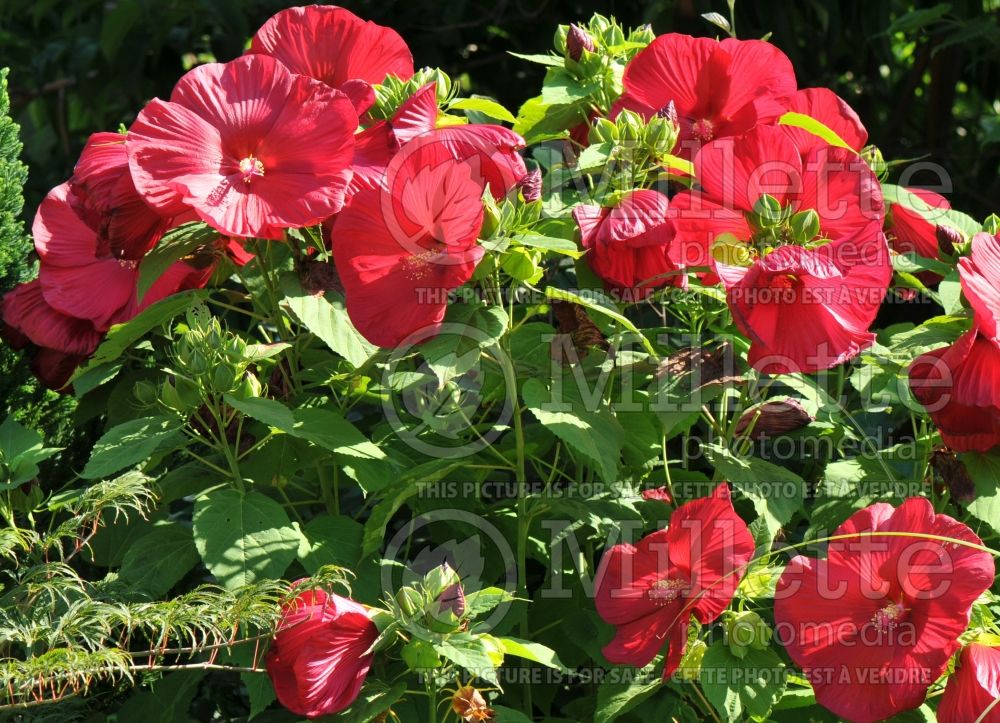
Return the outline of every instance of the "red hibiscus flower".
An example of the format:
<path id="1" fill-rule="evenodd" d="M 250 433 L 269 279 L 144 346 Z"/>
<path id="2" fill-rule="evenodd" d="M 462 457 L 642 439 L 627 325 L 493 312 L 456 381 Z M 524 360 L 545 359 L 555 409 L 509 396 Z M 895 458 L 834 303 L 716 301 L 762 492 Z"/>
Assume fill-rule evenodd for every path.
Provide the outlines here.
<path id="1" fill-rule="evenodd" d="M 421 342 L 436 334 L 447 308 L 447 292 L 467 282 L 484 253 L 477 240 L 483 217 L 482 184 L 476 180 L 473 165 L 456 160 L 438 143 L 420 145 L 392 160 L 382 187 L 362 189 L 336 218 L 332 230 L 334 260 L 345 290 L 347 311 L 358 329 L 371 343 L 392 348 L 419 331 Z"/>
<path id="2" fill-rule="evenodd" d="M 580 230 L 582 245 L 588 252 L 585 257 L 590 267 L 605 283 L 605 287 L 628 300 L 640 300 L 649 296 L 654 289 L 669 284 L 682 287 L 686 279 L 681 273 L 668 277 L 662 275 L 678 271 L 668 252 L 673 233 L 673 226 L 668 217 L 668 198 L 655 190 L 636 190 L 627 193 L 615 207 L 605 208 L 589 205 L 579 205 L 573 208 L 573 215 Z"/>
<path id="3" fill-rule="evenodd" d="M 30 345 L 35 347 L 31 355 L 31 365 L 33 373 L 49 389 L 60 389 L 64 387 L 75 370 L 98 346 L 103 335 L 89 320 L 75 318 L 55 310 L 45 301 L 39 279 L 15 287 L 0 299 L 0 336 L 15 349 L 22 349 Z"/>
<path id="4" fill-rule="evenodd" d="M 622 109 L 634 110 L 648 120 L 658 113 L 665 112 L 672 101 L 680 124 L 679 155 L 691 157 L 700 145 L 714 139 L 742 134 L 759 124 L 772 124 L 786 111 L 789 98 L 796 90 L 794 71 L 788 58 L 774 46 L 763 41 L 726 39 L 719 41 L 672 33 L 658 37 L 628 63 L 623 79 L 624 93 L 612 108 L 612 117 Z"/>
<path id="5" fill-rule="evenodd" d="M 855 111 L 842 99 L 832 91 L 826 88 L 810 88 L 797 91 L 790 98 L 787 111 L 805 115 L 819 121 L 835 133 L 853 150 L 859 151 L 867 144 L 868 134 Z M 823 139 L 804 129 L 784 124 L 783 129 L 793 141 L 803 156 L 807 156 L 815 149 L 824 147 L 828 144 Z"/>
<path id="6" fill-rule="evenodd" d="M 974 327 L 950 346 L 934 350 L 918 357 L 911 363 L 908 372 L 910 388 L 915 398 L 924 406 L 937 427 L 945 444 L 957 451 L 987 451 L 1000 444 L 1000 347 Z"/>
<path id="7" fill-rule="evenodd" d="M 974 643 L 963 649 L 956 672 L 950 676 L 943 696 L 937 711 L 937 716 L 939 723 L 964 723 L 968 721 L 978 721 L 982 723 L 1000 723 L 1000 648 Z"/>
<path id="8" fill-rule="evenodd" d="M 175 213 L 186 206 L 221 233 L 232 236 L 282 239 L 284 229 L 314 225 L 341 209 L 350 178 L 357 116 L 345 94 L 315 80 L 289 72 L 281 63 L 266 55 L 247 55 L 225 64 L 207 64 L 188 72 L 177 84 L 168 103 L 155 98 L 140 112 L 127 137 L 126 146 L 135 185 L 147 202 L 165 213 Z"/>
<path id="9" fill-rule="evenodd" d="M 279 60 L 292 72 L 313 78 L 345 93 L 356 107 L 359 116 L 364 113 L 376 102 L 372 84 L 380 84 L 390 74 L 407 81 L 414 73 L 412 56 L 404 40 L 392 29 L 362 19 L 344 8 L 326 5 L 313 5 L 282 10 L 267 21 L 254 36 L 248 53 L 269 55 Z"/>
<path id="10" fill-rule="evenodd" d="M 983 335 L 993 340 L 1000 340 L 1000 238 L 986 233 L 978 233 L 972 239 L 970 256 L 960 259 L 958 263 L 960 279 L 964 295 L 974 312 L 975 323 Z"/>
<path id="11" fill-rule="evenodd" d="M 777 373 L 826 369 L 848 360 L 875 340 L 869 330 L 892 276 L 888 248 L 882 232 L 883 202 L 877 179 L 862 161 L 848 150 L 824 146 L 811 151 L 804 159 L 782 127 L 759 127 L 742 137 L 711 142 L 694 157 L 695 175 L 702 189 L 680 192 L 671 202 L 676 234 L 670 251 L 676 265 L 715 266 L 727 289 L 727 296 L 736 324 L 752 342 L 749 361 L 762 372 Z M 724 234 L 730 235 L 745 263 L 715 263 L 710 248 Z"/>
<path id="12" fill-rule="evenodd" d="M 975 319 L 974 327 L 949 347 L 933 350 L 915 359 L 908 370 L 910 387 L 914 396 L 927 410 L 947 445 L 958 451 L 986 451 L 1000 444 L 1000 344 L 998 340 L 1000 313 L 1000 239 L 981 232 L 973 238 L 971 256 L 959 260 L 959 272 L 964 294 L 973 308 Z"/>
<path id="13" fill-rule="evenodd" d="M 994 581 L 994 563 L 990 554 L 961 545 L 934 540 L 873 534 L 891 532 L 920 533 L 982 544 L 967 526 L 936 512 L 925 498 L 909 498 L 898 509 L 880 502 L 857 512 L 835 531 L 834 536 L 862 533 L 860 537 L 832 542 L 826 561 L 797 556 L 789 562 L 779 581 L 775 598 L 776 635 L 780 636 L 789 655 L 811 680 L 817 702 L 843 718 L 860 723 L 879 720 L 922 705 L 928 686 L 936 680 L 959 645 L 957 639 L 969 624 L 971 605 Z"/>
<path id="14" fill-rule="evenodd" d="M 727 484 L 723 483 L 710 496 L 684 504 L 672 513 L 667 529 L 648 534 L 637 545 L 617 544 L 603 555 L 595 580 L 597 612 L 603 620 L 617 628 L 616 636 L 602 651 L 611 663 L 642 667 L 650 663 L 666 644 L 667 648 L 664 677 L 670 676 L 677 668 L 685 650 L 690 616 L 705 624 L 714 621 L 728 606 L 754 550 L 752 537 L 746 525 L 733 509 Z"/>
<path id="15" fill-rule="evenodd" d="M 304 591 L 284 608 L 276 634 L 266 658 L 266 667 L 279 701 L 292 712 L 311 718 L 332 714 L 348 708 L 358 695 L 374 658 L 369 651 L 379 634 L 367 609 L 352 600 L 320 590 Z"/>

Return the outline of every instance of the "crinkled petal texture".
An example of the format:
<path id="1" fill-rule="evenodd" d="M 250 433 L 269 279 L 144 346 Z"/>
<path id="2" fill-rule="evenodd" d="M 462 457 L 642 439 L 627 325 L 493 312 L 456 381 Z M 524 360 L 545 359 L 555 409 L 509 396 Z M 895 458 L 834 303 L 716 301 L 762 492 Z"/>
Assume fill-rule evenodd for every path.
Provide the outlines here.
<path id="1" fill-rule="evenodd" d="M 892 276 L 887 244 L 877 222 L 855 236 L 811 249 L 795 246 L 780 247 L 747 268 L 719 264 L 717 268 L 727 288 L 727 300 L 737 326 L 752 341 L 748 360 L 755 368 L 766 373 L 811 372 L 836 366 L 852 358 L 874 341 L 875 335 L 869 332 Z"/>
<path id="2" fill-rule="evenodd" d="M 671 33 L 658 37 L 630 61 L 623 77 L 624 92 L 613 108 L 613 113 L 626 109 L 634 110 L 648 119 L 672 102 L 677 112 L 681 130 L 679 137 L 682 155 L 691 155 L 691 144 L 744 133 L 756 125 L 773 123 L 785 111 L 789 99 L 796 89 L 794 73 L 789 59 L 774 46 L 763 41 L 726 39 L 722 41 Z"/>
<path id="3" fill-rule="evenodd" d="M 819 121 L 831 130 L 853 150 L 859 151 L 867 144 L 868 134 L 856 112 L 851 108 L 849 104 L 832 91 L 826 88 L 819 87 L 799 90 L 791 96 L 787 111 L 808 116 Z M 826 141 L 804 129 L 788 125 L 781 127 L 804 156 L 817 149 L 828 145 Z"/>
<path id="4" fill-rule="evenodd" d="M 378 636 L 378 631 L 367 610 L 352 600 L 318 590 L 302 592 L 284 611 L 266 661 L 267 670 L 280 703 L 296 714 L 314 718 L 342 711 L 356 699 L 371 665 L 373 656 L 368 650 Z"/>
<path id="5" fill-rule="evenodd" d="M 974 643 L 968 646 L 962 651 L 956 672 L 949 677 L 946 689 L 937 710 L 938 722 L 943 723 L 963 723 L 967 721 L 982 721 L 982 723 L 1000 723 L 1000 703 L 996 703 L 1000 696 L 1000 648 Z"/>
<path id="6" fill-rule="evenodd" d="M 343 91 L 354 101 L 359 115 L 367 111 L 375 101 L 370 85 L 382 83 L 389 74 L 407 81 L 414 73 L 412 56 L 403 38 L 394 30 L 362 19 L 344 8 L 327 5 L 313 5 L 282 10 L 267 21 L 254 36 L 249 53 L 269 55 L 279 60 L 294 73 L 310 77 Z"/>
<path id="7" fill-rule="evenodd" d="M 136 187 L 148 203 L 164 211 L 177 212 L 187 206 L 220 232 L 231 236 L 281 239 L 285 229 L 313 225 L 342 209 L 350 179 L 357 115 L 346 95 L 318 81 L 289 72 L 281 63 L 266 55 L 246 55 L 225 64 L 207 64 L 190 71 L 177 84 L 169 102 L 154 99 L 141 112 L 129 132 L 125 146 Z"/>
<path id="8" fill-rule="evenodd" d="M 684 282 L 684 275 L 662 276 L 678 270 L 670 255 L 670 245 L 673 235 L 673 225 L 668 216 L 668 198 L 655 190 L 637 190 L 627 193 L 616 206 L 606 209 L 585 205 L 575 206 L 573 214 L 581 234 L 582 246 L 588 251 L 586 258 L 591 269 L 602 279 L 609 290 L 633 300 L 645 298 L 656 288 L 669 284 L 681 286 Z"/>
<path id="9" fill-rule="evenodd" d="M 345 290 L 347 311 L 358 330 L 373 344 L 389 347 L 425 341 L 438 334 L 447 306 L 449 292 L 468 281 L 484 253 L 477 240 L 483 217 L 482 186 L 474 177 L 474 167 L 450 157 L 441 159 L 432 145 L 427 156 L 418 152 L 396 157 L 390 167 L 388 187 L 363 189 L 334 221 L 332 236 L 336 266 Z"/>
<path id="10" fill-rule="evenodd" d="M 640 667 L 647 665 L 667 645 L 664 677 L 670 676 L 676 669 L 684 652 L 690 615 L 694 615 L 702 624 L 714 621 L 729 604 L 754 550 L 753 540 L 746 525 L 734 511 L 727 486 L 723 483 L 716 488 L 711 496 L 690 502 L 675 510 L 666 529 L 647 535 L 637 545 L 623 544 L 612 547 L 602 558 L 595 581 L 595 602 L 598 613 L 604 621 L 616 627 L 616 635 L 603 651 L 608 661 Z"/>
<path id="11" fill-rule="evenodd" d="M 918 707 L 958 646 L 957 638 L 967 627 L 973 602 L 993 583 L 994 563 L 990 554 L 959 544 L 911 536 L 923 534 L 981 545 L 981 541 L 967 526 L 935 511 L 926 498 L 910 498 L 897 508 L 881 503 L 857 512 L 834 532 L 834 536 L 857 534 L 857 538 L 832 543 L 828 559 L 816 560 L 800 556 L 792 558 L 779 581 L 775 598 L 776 633 L 780 635 L 791 658 L 801 667 L 813 685 L 817 702 L 847 720 L 863 723 L 882 719 Z"/>
<path id="12" fill-rule="evenodd" d="M 997 342 L 985 336 L 974 327 L 949 347 L 933 350 L 915 359 L 908 370 L 910 388 L 915 398 L 925 407 L 938 429 L 944 442 L 956 451 L 987 451 L 1000 445 L 1000 347 Z"/>
<path id="13" fill-rule="evenodd" d="M 994 340 L 1000 338 L 1000 238 L 986 233 L 979 233 L 973 237 L 970 256 L 959 259 L 959 271 L 962 288 L 965 296 L 974 311 L 975 321 L 982 335 Z"/>

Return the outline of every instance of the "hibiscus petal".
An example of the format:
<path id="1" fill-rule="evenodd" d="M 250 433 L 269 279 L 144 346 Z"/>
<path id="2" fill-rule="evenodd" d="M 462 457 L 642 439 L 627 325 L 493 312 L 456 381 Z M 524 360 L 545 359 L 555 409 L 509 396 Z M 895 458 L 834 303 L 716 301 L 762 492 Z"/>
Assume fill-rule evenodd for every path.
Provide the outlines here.
<path id="1" fill-rule="evenodd" d="M 799 90 L 791 95 L 787 110 L 805 115 L 819 121 L 835 133 L 855 151 L 859 151 L 867 144 L 868 135 L 856 112 L 841 98 L 835 93 L 827 88 L 818 87 Z M 804 157 L 816 149 L 828 146 L 827 142 L 806 130 L 792 126 L 783 126 L 784 131 L 788 134 Z"/>
<path id="2" fill-rule="evenodd" d="M 32 230 L 36 250 L 40 258 L 49 265 L 70 268 L 82 266 L 93 262 L 97 253 L 97 233 L 85 220 L 86 212 L 80 200 L 71 194 L 69 183 L 64 183 L 51 190 L 42 201 L 36 214 Z"/>
<path id="3" fill-rule="evenodd" d="M 726 138 L 708 143 L 699 151 L 694 160 L 697 177 L 709 198 L 727 209 L 750 211 L 761 196 L 767 193 L 783 205 L 802 192 L 802 161 L 794 145 L 779 127 L 759 127 L 736 139 Z"/>

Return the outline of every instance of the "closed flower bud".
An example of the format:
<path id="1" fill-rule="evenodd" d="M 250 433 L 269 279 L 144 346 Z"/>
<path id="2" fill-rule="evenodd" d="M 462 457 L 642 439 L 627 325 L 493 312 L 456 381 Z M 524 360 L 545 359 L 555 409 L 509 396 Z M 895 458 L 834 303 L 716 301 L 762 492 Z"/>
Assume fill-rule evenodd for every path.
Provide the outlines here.
<path id="1" fill-rule="evenodd" d="M 542 185 L 542 175 L 541 170 L 536 168 L 528 172 L 521 180 L 518 184 L 524 201 L 531 203 L 541 199 Z"/>
<path id="2" fill-rule="evenodd" d="M 779 201 L 771 195 L 764 194 L 753 204 L 753 211 L 758 218 L 759 224 L 762 228 L 768 228 L 780 225 L 783 220 L 784 212 Z"/>
<path id="3" fill-rule="evenodd" d="M 737 436 L 746 436 L 754 441 L 764 438 L 770 438 L 797 430 L 809 424 L 813 419 L 798 401 L 793 399 L 788 399 L 781 401 L 772 401 L 750 408 L 740 417 L 735 430 Z"/>
<path id="4" fill-rule="evenodd" d="M 575 24 L 570 26 L 566 39 L 566 54 L 574 61 L 579 61 L 584 51 L 593 52 L 595 48 L 593 39 L 587 31 Z"/>
<path id="5" fill-rule="evenodd" d="M 708 647 L 704 641 L 700 640 L 695 640 L 689 644 L 686 652 L 680 662 L 677 672 L 680 677 L 684 680 L 695 681 L 699 679 L 702 662 Z"/>
<path id="6" fill-rule="evenodd" d="M 424 600 L 420 593 L 415 589 L 408 587 L 404 587 L 398 591 L 395 597 L 396 602 L 404 615 L 412 617 L 418 614 L 424 605 Z"/>
<path id="7" fill-rule="evenodd" d="M 942 225 L 937 225 L 935 231 L 936 237 L 940 251 L 946 254 L 954 254 L 956 246 L 964 242 L 963 234 L 953 227 Z"/>
<path id="8" fill-rule="evenodd" d="M 807 210 L 794 214 L 790 220 L 790 226 L 792 233 L 797 241 L 804 243 L 810 241 L 817 236 L 820 230 L 820 220 L 818 215 L 812 208 Z"/>
<path id="9" fill-rule="evenodd" d="M 861 150 L 861 158 L 868 164 L 872 171 L 880 181 L 886 177 L 887 173 L 887 166 L 880 150 L 875 145 L 870 145 Z"/>
<path id="10" fill-rule="evenodd" d="M 218 365 L 213 372 L 212 381 L 213 389 L 218 393 L 225 393 L 231 391 L 235 384 L 236 380 L 236 376 L 235 372 L 231 367 L 224 365 Z"/>
<path id="11" fill-rule="evenodd" d="M 983 225 L 983 231 L 995 236 L 1000 232 L 1000 216 L 994 213 L 986 218 Z"/>
<path id="12" fill-rule="evenodd" d="M 589 134 L 589 142 L 593 144 L 600 143 L 612 143 L 618 140 L 619 134 L 617 125 L 613 122 L 605 118 L 602 117 L 594 119 Z"/>
<path id="13" fill-rule="evenodd" d="M 757 613 L 750 611 L 746 611 L 732 616 L 726 622 L 726 641 L 731 651 L 739 657 L 743 657 L 748 648 L 763 650 L 769 646 L 772 634 L 771 629 Z"/>

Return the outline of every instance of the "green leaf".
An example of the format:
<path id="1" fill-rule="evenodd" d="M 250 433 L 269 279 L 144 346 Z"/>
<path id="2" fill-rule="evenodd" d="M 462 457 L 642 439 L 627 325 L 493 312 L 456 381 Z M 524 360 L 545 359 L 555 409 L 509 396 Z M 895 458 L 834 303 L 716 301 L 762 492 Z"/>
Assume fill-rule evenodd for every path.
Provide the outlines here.
<path id="1" fill-rule="evenodd" d="M 562 238 L 531 233 L 524 233 L 513 236 L 511 240 L 523 246 L 551 251 L 574 258 L 578 258 L 584 254 L 574 241 Z"/>
<path id="2" fill-rule="evenodd" d="M 320 339 L 333 351 L 341 356 L 356 368 L 360 367 L 377 351 L 377 347 L 369 343 L 355 328 L 347 313 L 343 298 L 334 292 L 329 290 L 325 295 L 310 294 L 303 289 L 295 273 L 289 273 L 282 276 L 280 282 L 281 290 L 285 297 L 282 302 L 297 320 Z"/>
<path id="3" fill-rule="evenodd" d="M 940 3 L 928 8 L 916 9 L 905 13 L 896 19 L 885 29 L 884 34 L 890 35 L 898 32 L 903 33 L 912 33 L 940 20 L 951 10 L 951 5 L 947 3 Z"/>
<path id="4" fill-rule="evenodd" d="M 304 568 L 311 574 L 316 574 L 319 569 L 325 565 L 333 565 L 350 568 L 355 568 L 361 557 L 363 530 L 362 524 L 347 516 L 323 514 L 311 519 L 303 528 L 303 543 L 299 549 L 299 557 Z"/>
<path id="5" fill-rule="evenodd" d="M 1000 452 L 981 453 L 975 452 L 961 453 L 960 458 L 975 486 L 975 498 L 967 504 L 967 508 L 970 514 L 989 525 L 995 531 L 1000 532 Z"/>
<path id="6" fill-rule="evenodd" d="M 600 685 L 598 689 L 594 723 L 611 723 L 646 700 L 662 687 L 663 681 L 661 677 L 652 674 L 650 669 L 650 675 L 646 676 L 640 675 L 630 676 L 621 681 L 610 679 Z"/>
<path id="7" fill-rule="evenodd" d="M 543 103 L 553 106 L 572 104 L 586 99 L 598 91 L 600 87 L 598 83 L 592 81 L 585 83 L 581 82 L 563 68 L 550 68 L 547 72 L 543 83 L 541 98 Z"/>
<path id="8" fill-rule="evenodd" d="M 295 557 L 301 541 L 301 533 L 291 523 L 283 507 L 272 499 L 256 491 L 245 493 L 231 489 L 221 489 L 197 499 L 194 506 L 193 527 L 195 544 L 203 562 L 224 587 L 231 589 L 250 584 L 262 579 L 279 578 Z"/>
<path id="9" fill-rule="evenodd" d="M 288 432 L 338 454 L 362 459 L 379 460 L 387 459 L 385 453 L 360 432 L 355 426 L 346 420 L 339 414 L 330 410 L 314 408 L 302 408 L 294 410 L 295 426 Z"/>
<path id="10" fill-rule="evenodd" d="M 582 107 L 575 104 L 554 106 L 547 104 L 540 96 L 528 100 L 520 108 L 513 130 L 525 138 L 527 145 L 533 145 L 542 141 L 566 137 L 570 129 L 586 121 L 587 116 Z"/>
<path id="11" fill-rule="evenodd" d="M 566 666 L 562 664 L 556 652 L 544 645 L 513 637 L 498 637 L 506 654 L 532 661 L 553 669 L 568 672 Z"/>
<path id="12" fill-rule="evenodd" d="M 202 679 L 205 675 L 205 671 L 182 671 L 168 674 L 161 679 L 152 682 L 149 690 L 138 689 L 115 713 L 117 723 L 173 723 L 190 720 L 189 709 Z"/>
<path id="13" fill-rule="evenodd" d="M 747 649 L 744 658 L 738 658 L 732 654 L 724 641 L 718 640 L 707 649 L 701 665 L 700 682 L 705 695 L 720 714 L 728 721 L 742 720 L 744 715 L 759 720 L 765 719 L 774 705 L 781 696 L 787 684 L 786 666 L 771 648 L 763 650 Z"/>
<path id="14" fill-rule="evenodd" d="M 182 422 L 178 417 L 154 416 L 131 420 L 111 428 L 98 440 L 84 469 L 80 476 L 85 479 L 96 479 L 104 477 L 136 464 L 150 457 L 156 450 L 169 447 L 180 441 Z"/>
<path id="15" fill-rule="evenodd" d="M 757 512 L 765 517 L 769 531 L 773 536 L 782 525 L 787 524 L 798 510 L 803 509 L 805 484 L 801 477 L 787 469 L 755 457 L 740 458 L 734 455 L 727 449 L 719 445 L 704 445 L 703 450 L 707 459 L 724 479 L 729 481 L 752 501 Z"/>
<path id="16" fill-rule="evenodd" d="M 830 145 L 853 150 L 837 133 L 821 122 L 807 115 L 790 111 L 781 116 L 778 121 L 779 125 L 784 125 L 801 128 L 820 138 Z"/>
<path id="17" fill-rule="evenodd" d="M 475 111 L 483 114 L 491 118 L 514 124 L 517 120 L 512 113 L 499 103 L 489 98 L 478 96 L 459 99 L 452 102 L 449 107 L 450 109 L 467 110 Z"/>
<path id="18" fill-rule="evenodd" d="M 565 61 L 562 57 L 553 55 L 537 54 L 524 54 L 508 51 L 508 54 L 523 60 L 534 63 L 554 67 L 564 67 Z"/>
<path id="19" fill-rule="evenodd" d="M 581 152 L 578 158 L 577 165 L 579 172 L 584 173 L 588 173 L 602 170 L 606 167 L 610 160 L 611 154 L 615 147 L 613 143 L 609 142 L 590 144 Z"/>
<path id="20" fill-rule="evenodd" d="M 146 534 L 131 544 L 125 553 L 119 573 L 121 579 L 133 586 L 147 592 L 154 597 L 160 597 L 173 587 L 198 562 L 199 557 L 190 528 L 177 522 L 171 522 L 155 526 Z"/>
<path id="21" fill-rule="evenodd" d="M 338 413 L 330 410 L 314 408 L 303 408 L 292 410 L 280 402 L 265 398 L 239 399 L 231 395 L 224 395 L 225 402 L 242 413 L 281 431 L 347 457 L 375 460 L 385 460 L 385 454 L 355 427 Z"/>
<path id="22" fill-rule="evenodd" d="M 577 452 L 584 455 L 607 483 L 616 481 L 624 435 L 622 429 L 606 409 L 604 414 L 577 409 L 554 411 L 555 403 L 549 391 L 539 379 L 529 379 L 522 387 L 522 396 L 527 407 L 538 421 Z"/>
<path id="23" fill-rule="evenodd" d="M 493 609 L 502 603 L 509 602 L 515 599 L 513 595 L 503 589 L 496 587 L 489 587 L 470 593 L 466 594 L 466 613 L 472 617 L 476 617 Z"/>
<path id="24" fill-rule="evenodd" d="M 406 690 L 406 682 L 400 682 L 390 687 L 375 681 L 366 684 L 357 698 L 351 706 L 335 716 L 337 721 L 344 723 L 366 723 L 377 719 L 402 697 Z"/>
<path id="25" fill-rule="evenodd" d="M 116 360 L 137 341 L 150 331 L 162 325 L 193 306 L 208 296 L 208 292 L 203 290 L 189 290 L 172 295 L 151 305 L 127 322 L 112 326 L 105 338 L 85 366 L 80 367 L 74 375 L 74 380 L 97 366 Z"/>
<path id="26" fill-rule="evenodd" d="M 290 409 L 280 402 L 267 398 L 253 397 L 245 399 L 239 399 L 227 393 L 223 399 L 228 405 L 245 415 L 257 420 L 271 427 L 289 433 L 295 426 L 295 419 Z"/>
<path id="27" fill-rule="evenodd" d="M 522 712 L 504 706 L 494 705 L 493 708 L 495 715 L 495 723 L 532 723 L 532 719 L 528 717 Z"/>
<path id="28" fill-rule="evenodd" d="M 458 633 L 450 636 L 433 644 L 439 655 L 446 658 L 471 673 L 491 683 L 497 684 L 495 666 L 483 639 L 467 633 Z"/>
<path id="29" fill-rule="evenodd" d="M 154 247 L 143 258 L 140 264 L 137 286 L 137 298 L 140 302 L 155 282 L 162 277 L 173 264 L 203 246 L 219 238 L 219 233 L 203 222 L 197 221 L 183 224 L 167 232 Z"/>

